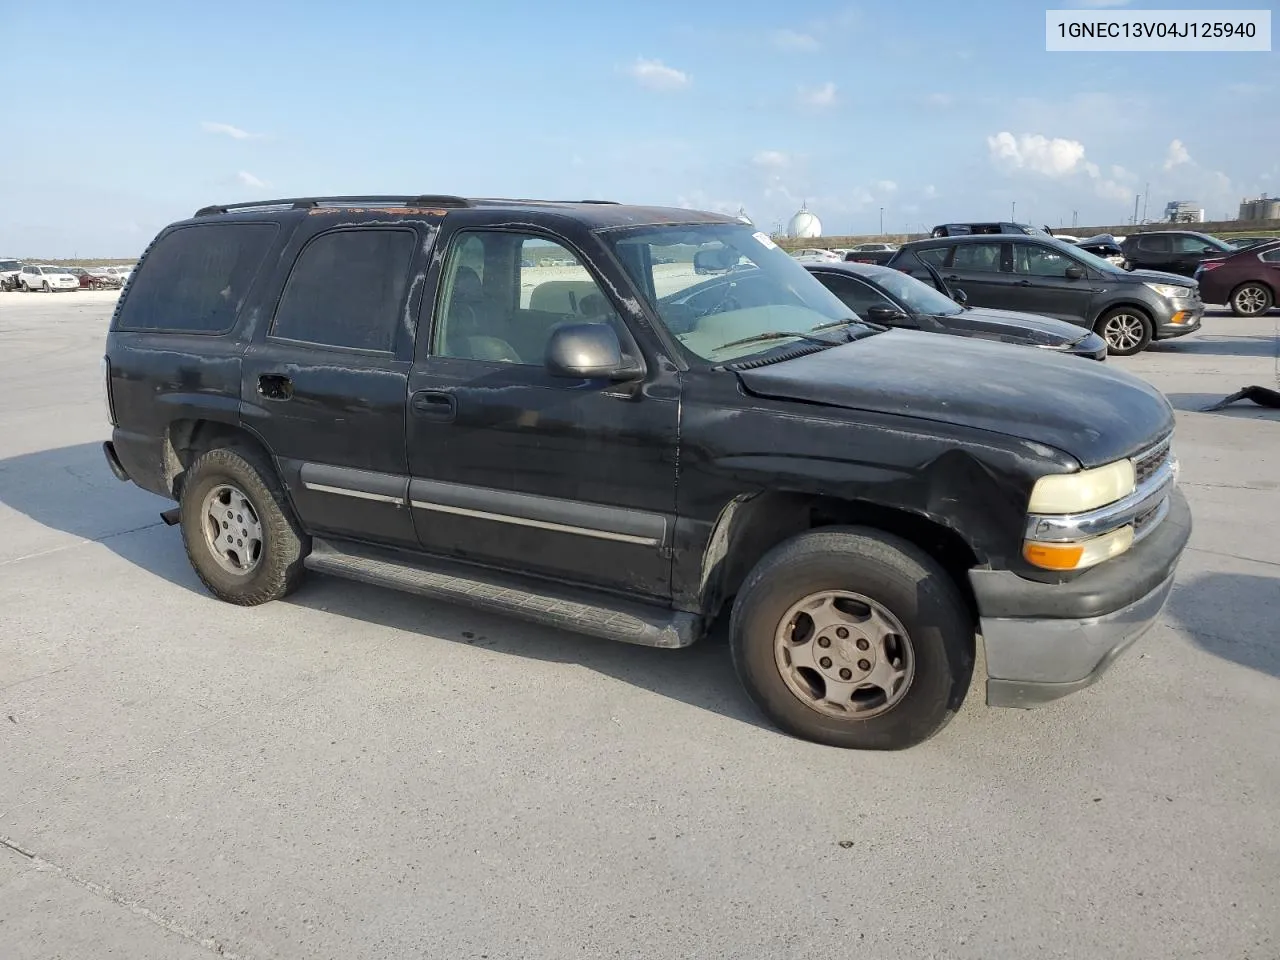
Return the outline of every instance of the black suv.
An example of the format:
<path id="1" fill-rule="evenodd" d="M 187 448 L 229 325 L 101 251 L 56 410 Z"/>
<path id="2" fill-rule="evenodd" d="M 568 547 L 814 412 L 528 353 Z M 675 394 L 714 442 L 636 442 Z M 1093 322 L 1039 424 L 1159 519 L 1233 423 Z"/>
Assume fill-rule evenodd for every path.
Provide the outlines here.
<path id="1" fill-rule="evenodd" d="M 952 223 L 936 225 L 930 233 L 931 237 L 948 237 L 974 235 L 999 235 L 1003 234 L 1020 235 L 1049 236 L 1048 231 L 1026 224 L 1011 222 L 969 222 L 965 223 Z"/>
<path id="2" fill-rule="evenodd" d="M 942 273 L 946 283 L 963 291 L 971 305 L 1032 313 L 1065 320 L 1098 332 L 1107 342 L 1111 355 L 1128 356 L 1144 350 L 1152 341 L 1183 336 L 1199 329 L 1204 310 L 1196 281 L 1163 273 L 1126 270 L 1068 243 L 1048 236 L 964 236 L 914 241 L 904 245 L 887 264 L 929 283 L 931 275 L 926 263 Z"/>
<path id="3" fill-rule="evenodd" d="M 1204 259 L 1230 255 L 1238 252 L 1238 248 L 1211 236 L 1196 231 L 1149 231 L 1128 235 L 1120 245 L 1127 266 L 1134 269 L 1154 270 L 1191 277 Z"/>
<path id="4" fill-rule="evenodd" d="M 163 516 L 180 527 L 190 561 L 209 591 L 232 604 L 257 604 L 289 595 L 308 569 L 473 605 L 584 633 L 663 648 L 690 645 L 725 614 L 735 668 L 753 699 L 780 726 L 796 735 L 843 747 L 902 748 L 940 730 L 966 696 L 979 632 L 985 639 L 988 703 L 1027 707 L 1087 686 L 1155 619 L 1166 599 L 1192 523 L 1171 455 L 1172 410 L 1161 393 L 1121 371 L 1023 347 L 895 330 L 863 323 L 769 237 L 732 218 L 684 210 L 583 202 L 502 201 L 426 196 L 292 200 L 206 209 L 163 230 L 145 253 L 112 318 L 104 362 L 113 433 L 104 453 L 115 476 L 179 502 Z M 700 282 L 693 263 L 727 273 L 746 264 L 759 282 L 692 301 L 681 293 Z"/>

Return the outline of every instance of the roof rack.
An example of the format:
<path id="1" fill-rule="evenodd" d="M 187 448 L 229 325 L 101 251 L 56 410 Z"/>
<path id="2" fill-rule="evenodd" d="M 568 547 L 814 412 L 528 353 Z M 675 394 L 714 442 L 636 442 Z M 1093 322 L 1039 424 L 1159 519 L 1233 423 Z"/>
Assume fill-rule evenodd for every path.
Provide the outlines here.
<path id="1" fill-rule="evenodd" d="M 462 197 L 447 195 L 397 195 L 393 196 L 373 195 L 369 196 L 336 196 L 280 199 L 205 206 L 196 211 L 195 218 L 231 212 L 278 208 L 293 209 L 307 209 L 328 205 L 355 205 L 457 208 L 473 206 L 470 201 Z"/>

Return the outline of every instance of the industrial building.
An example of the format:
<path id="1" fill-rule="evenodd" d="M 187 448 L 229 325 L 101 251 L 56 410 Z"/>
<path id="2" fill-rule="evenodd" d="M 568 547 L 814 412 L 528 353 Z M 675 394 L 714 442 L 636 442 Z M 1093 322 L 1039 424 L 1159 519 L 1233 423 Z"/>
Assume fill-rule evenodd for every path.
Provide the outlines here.
<path id="1" fill-rule="evenodd" d="M 1268 197 L 1264 195 L 1255 199 L 1243 199 L 1240 205 L 1238 219 L 1243 221 L 1258 220 L 1273 220 L 1280 219 L 1280 199 Z"/>
<path id="2" fill-rule="evenodd" d="M 1192 223 L 1205 222 L 1205 212 L 1196 201 L 1172 201 L 1165 206 L 1165 218 L 1168 222 L 1179 223 Z"/>

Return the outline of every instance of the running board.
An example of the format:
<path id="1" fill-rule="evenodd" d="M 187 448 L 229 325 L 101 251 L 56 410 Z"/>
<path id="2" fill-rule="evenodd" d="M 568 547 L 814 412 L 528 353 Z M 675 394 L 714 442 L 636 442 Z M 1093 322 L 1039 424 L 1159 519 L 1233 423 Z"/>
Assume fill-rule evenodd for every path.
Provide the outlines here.
<path id="1" fill-rule="evenodd" d="M 691 645 L 702 633 L 702 619 L 695 615 L 538 580 L 527 579 L 464 564 L 447 566 L 425 558 L 410 562 L 358 544 L 334 542 L 316 538 L 304 563 L 309 570 L 460 604 L 582 634 L 651 647 L 676 648 Z"/>

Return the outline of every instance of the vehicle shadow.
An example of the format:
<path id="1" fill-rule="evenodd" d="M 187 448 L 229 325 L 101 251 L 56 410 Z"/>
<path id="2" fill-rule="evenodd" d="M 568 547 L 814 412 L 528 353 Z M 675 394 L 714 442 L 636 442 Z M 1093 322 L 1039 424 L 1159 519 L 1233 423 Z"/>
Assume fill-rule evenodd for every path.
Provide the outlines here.
<path id="1" fill-rule="evenodd" d="M 1280 409 L 1262 406 L 1247 399 L 1241 399 L 1219 410 L 1209 411 L 1205 409 L 1223 400 L 1232 393 L 1213 394 L 1205 393 L 1166 393 L 1166 397 L 1175 410 L 1190 412 L 1205 412 L 1228 417 L 1280 421 Z M 1270 386 L 1261 382 L 1260 386 Z"/>
<path id="2" fill-rule="evenodd" d="M 1280 353 L 1280 346 L 1274 333 L 1261 333 L 1251 336 L 1227 336 L 1196 334 L 1171 340 L 1153 342 L 1147 348 L 1147 352 L 1155 354 L 1256 357 L 1272 357 Z"/>
<path id="3" fill-rule="evenodd" d="M 529 659 L 576 664 L 615 679 L 688 704 L 772 731 L 742 690 L 733 671 L 724 625 L 691 647 L 677 650 L 652 649 L 559 631 L 507 617 L 328 576 L 311 574 L 300 590 L 283 602 L 392 629 L 427 635 Z M 0 504 L 46 527 L 85 540 L 96 541 L 126 561 L 175 586 L 204 594 L 205 589 L 191 569 L 178 531 L 165 527 L 157 514 L 173 503 L 116 480 L 107 467 L 99 443 L 89 443 L 25 454 L 0 461 Z M 0 561 L 14 558 L 0 551 Z"/>
<path id="4" fill-rule="evenodd" d="M 1276 626 L 1280 621 L 1280 569 L 1275 576 L 1262 576 L 1214 572 L 1198 575 L 1185 584 L 1180 582 L 1170 598 L 1164 615 L 1186 631 L 1196 645 L 1221 658 L 1280 678 L 1280 638 Z"/>

